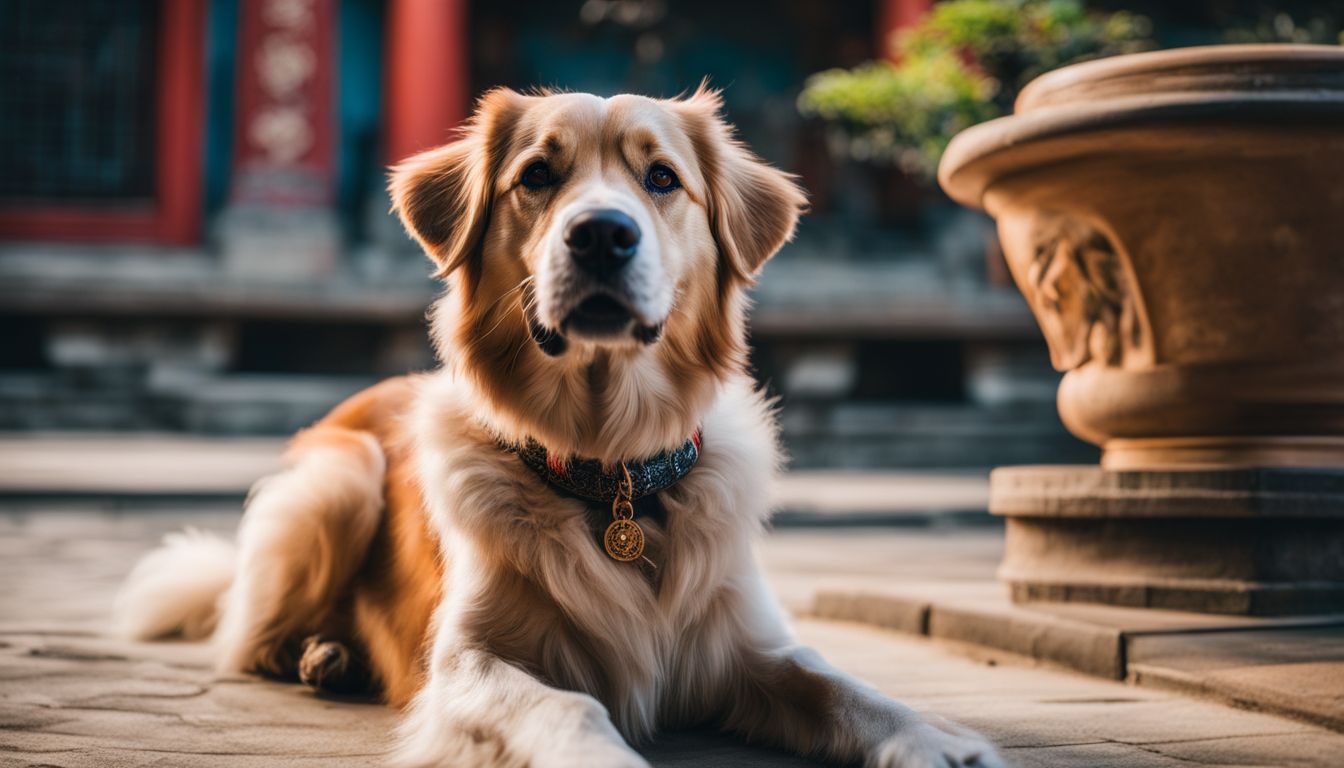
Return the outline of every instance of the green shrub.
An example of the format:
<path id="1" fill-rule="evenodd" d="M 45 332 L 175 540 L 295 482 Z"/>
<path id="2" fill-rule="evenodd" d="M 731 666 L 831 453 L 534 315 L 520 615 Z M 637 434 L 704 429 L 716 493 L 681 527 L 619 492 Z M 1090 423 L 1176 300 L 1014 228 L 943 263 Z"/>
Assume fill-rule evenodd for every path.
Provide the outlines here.
<path id="1" fill-rule="evenodd" d="M 810 76 L 797 102 L 801 113 L 827 122 L 833 148 L 860 161 L 897 165 L 912 175 L 932 176 L 949 139 L 963 128 L 1009 112 L 1018 91 L 1030 78 L 1067 63 L 1150 48 L 1150 25 L 1145 18 L 1127 13 L 1090 13 L 1079 0 L 952 0 L 937 4 L 920 24 L 898 34 L 892 42 L 895 62 L 870 62 L 851 70 L 835 69 Z"/>

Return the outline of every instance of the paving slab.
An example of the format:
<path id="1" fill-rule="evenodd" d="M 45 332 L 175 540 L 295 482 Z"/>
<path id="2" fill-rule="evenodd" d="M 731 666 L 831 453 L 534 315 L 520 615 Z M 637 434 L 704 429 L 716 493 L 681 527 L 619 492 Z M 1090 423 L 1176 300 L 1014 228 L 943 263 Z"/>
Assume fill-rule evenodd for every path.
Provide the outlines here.
<path id="1" fill-rule="evenodd" d="M 1288 713 L 1344 732 L 1344 626 L 1292 629 L 1233 631 L 1202 635 L 1172 634 L 1137 636 L 1128 641 L 1128 674 L 1139 683 L 1212 696 L 1243 707 Z"/>
<path id="2" fill-rule="evenodd" d="M 809 526 L 882 526 L 927 525 L 955 526 L 978 524 L 1001 526 L 1003 522 L 988 514 L 989 486 L 988 473 L 984 471 L 946 471 L 942 472 L 807 470 L 785 473 L 774 486 L 771 506 L 776 510 L 772 521 L 776 527 Z"/>
<path id="3" fill-rule="evenodd" d="M 761 556 L 785 605 L 795 611 L 810 611 L 817 594 L 825 592 L 848 593 L 880 591 L 894 585 L 935 584 L 947 589 L 964 588 L 974 590 L 996 589 L 993 575 L 1002 552 L 1002 530 L 978 526 L 955 528 L 933 526 L 924 528 L 877 529 L 861 528 L 776 528 Z"/>

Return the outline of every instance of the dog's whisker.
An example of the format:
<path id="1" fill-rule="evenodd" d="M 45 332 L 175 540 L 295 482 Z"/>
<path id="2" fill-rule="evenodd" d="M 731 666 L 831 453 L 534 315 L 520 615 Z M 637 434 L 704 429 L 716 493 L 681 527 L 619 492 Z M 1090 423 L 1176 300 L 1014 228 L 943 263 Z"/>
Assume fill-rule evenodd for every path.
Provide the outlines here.
<path id="1" fill-rule="evenodd" d="M 506 370 L 511 372 L 515 370 L 517 360 L 523 349 L 527 347 L 530 344 L 534 343 L 530 336 L 519 344 L 506 369 Z"/>
<path id="2" fill-rule="evenodd" d="M 487 316 L 494 313 L 499 304 L 517 292 L 523 292 L 524 300 L 524 310 L 526 311 L 525 301 L 528 294 L 525 290 L 528 284 L 534 280 L 534 275 L 528 275 L 516 285 L 503 293 L 491 303 L 484 313 Z M 488 338 L 503 322 L 508 316 L 507 312 L 499 314 L 498 320 L 480 337 L 483 339 Z"/>

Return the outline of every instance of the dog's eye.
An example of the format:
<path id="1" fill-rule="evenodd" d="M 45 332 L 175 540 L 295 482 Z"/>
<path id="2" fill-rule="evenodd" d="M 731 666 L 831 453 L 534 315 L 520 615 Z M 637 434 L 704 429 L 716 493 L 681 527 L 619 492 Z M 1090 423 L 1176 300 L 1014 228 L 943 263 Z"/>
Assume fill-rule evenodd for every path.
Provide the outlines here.
<path id="1" fill-rule="evenodd" d="M 661 193 L 669 192 L 680 187 L 680 183 L 674 172 L 665 165 L 655 164 L 649 169 L 645 181 L 645 186 L 651 191 Z"/>
<path id="2" fill-rule="evenodd" d="M 536 162 L 529 165 L 524 171 L 520 182 L 526 187 L 532 189 L 539 189 L 553 184 L 553 177 L 549 166 L 543 162 Z"/>

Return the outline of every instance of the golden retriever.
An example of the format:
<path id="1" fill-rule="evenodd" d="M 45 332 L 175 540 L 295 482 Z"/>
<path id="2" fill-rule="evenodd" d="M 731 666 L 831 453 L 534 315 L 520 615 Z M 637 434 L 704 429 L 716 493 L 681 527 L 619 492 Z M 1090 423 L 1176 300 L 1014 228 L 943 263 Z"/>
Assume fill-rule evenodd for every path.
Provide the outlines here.
<path id="1" fill-rule="evenodd" d="M 395 169 L 390 187 L 396 210 L 451 286 L 431 315 L 442 370 L 388 381 L 358 394 L 292 440 L 284 472 L 259 482 L 251 494 L 235 546 L 198 534 L 179 534 L 140 562 L 117 598 L 120 631 L 139 638 L 213 635 L 221 669 L 295 677 L 329 691 L 373 689 L 406 713 L 391 760 L 406 766 L 639 766 L 647 764 L 631 747 L 663 728 L 712 724 L 756 741 L 831 760 L 879 766 L 1001 766 L 993 747 L 969 730 L 923 717 L 832 668 L 793 638 L 754 558 L 779 458 L 772 409 L 745 371 L 745 291 L 764 262 L 791 238 L 806 199 L 790 176 L 765 164 L 732 137 L 717 93 L 702 87 L 686 99 L 490 91 L 458 141 L 411 158 Z"/>

